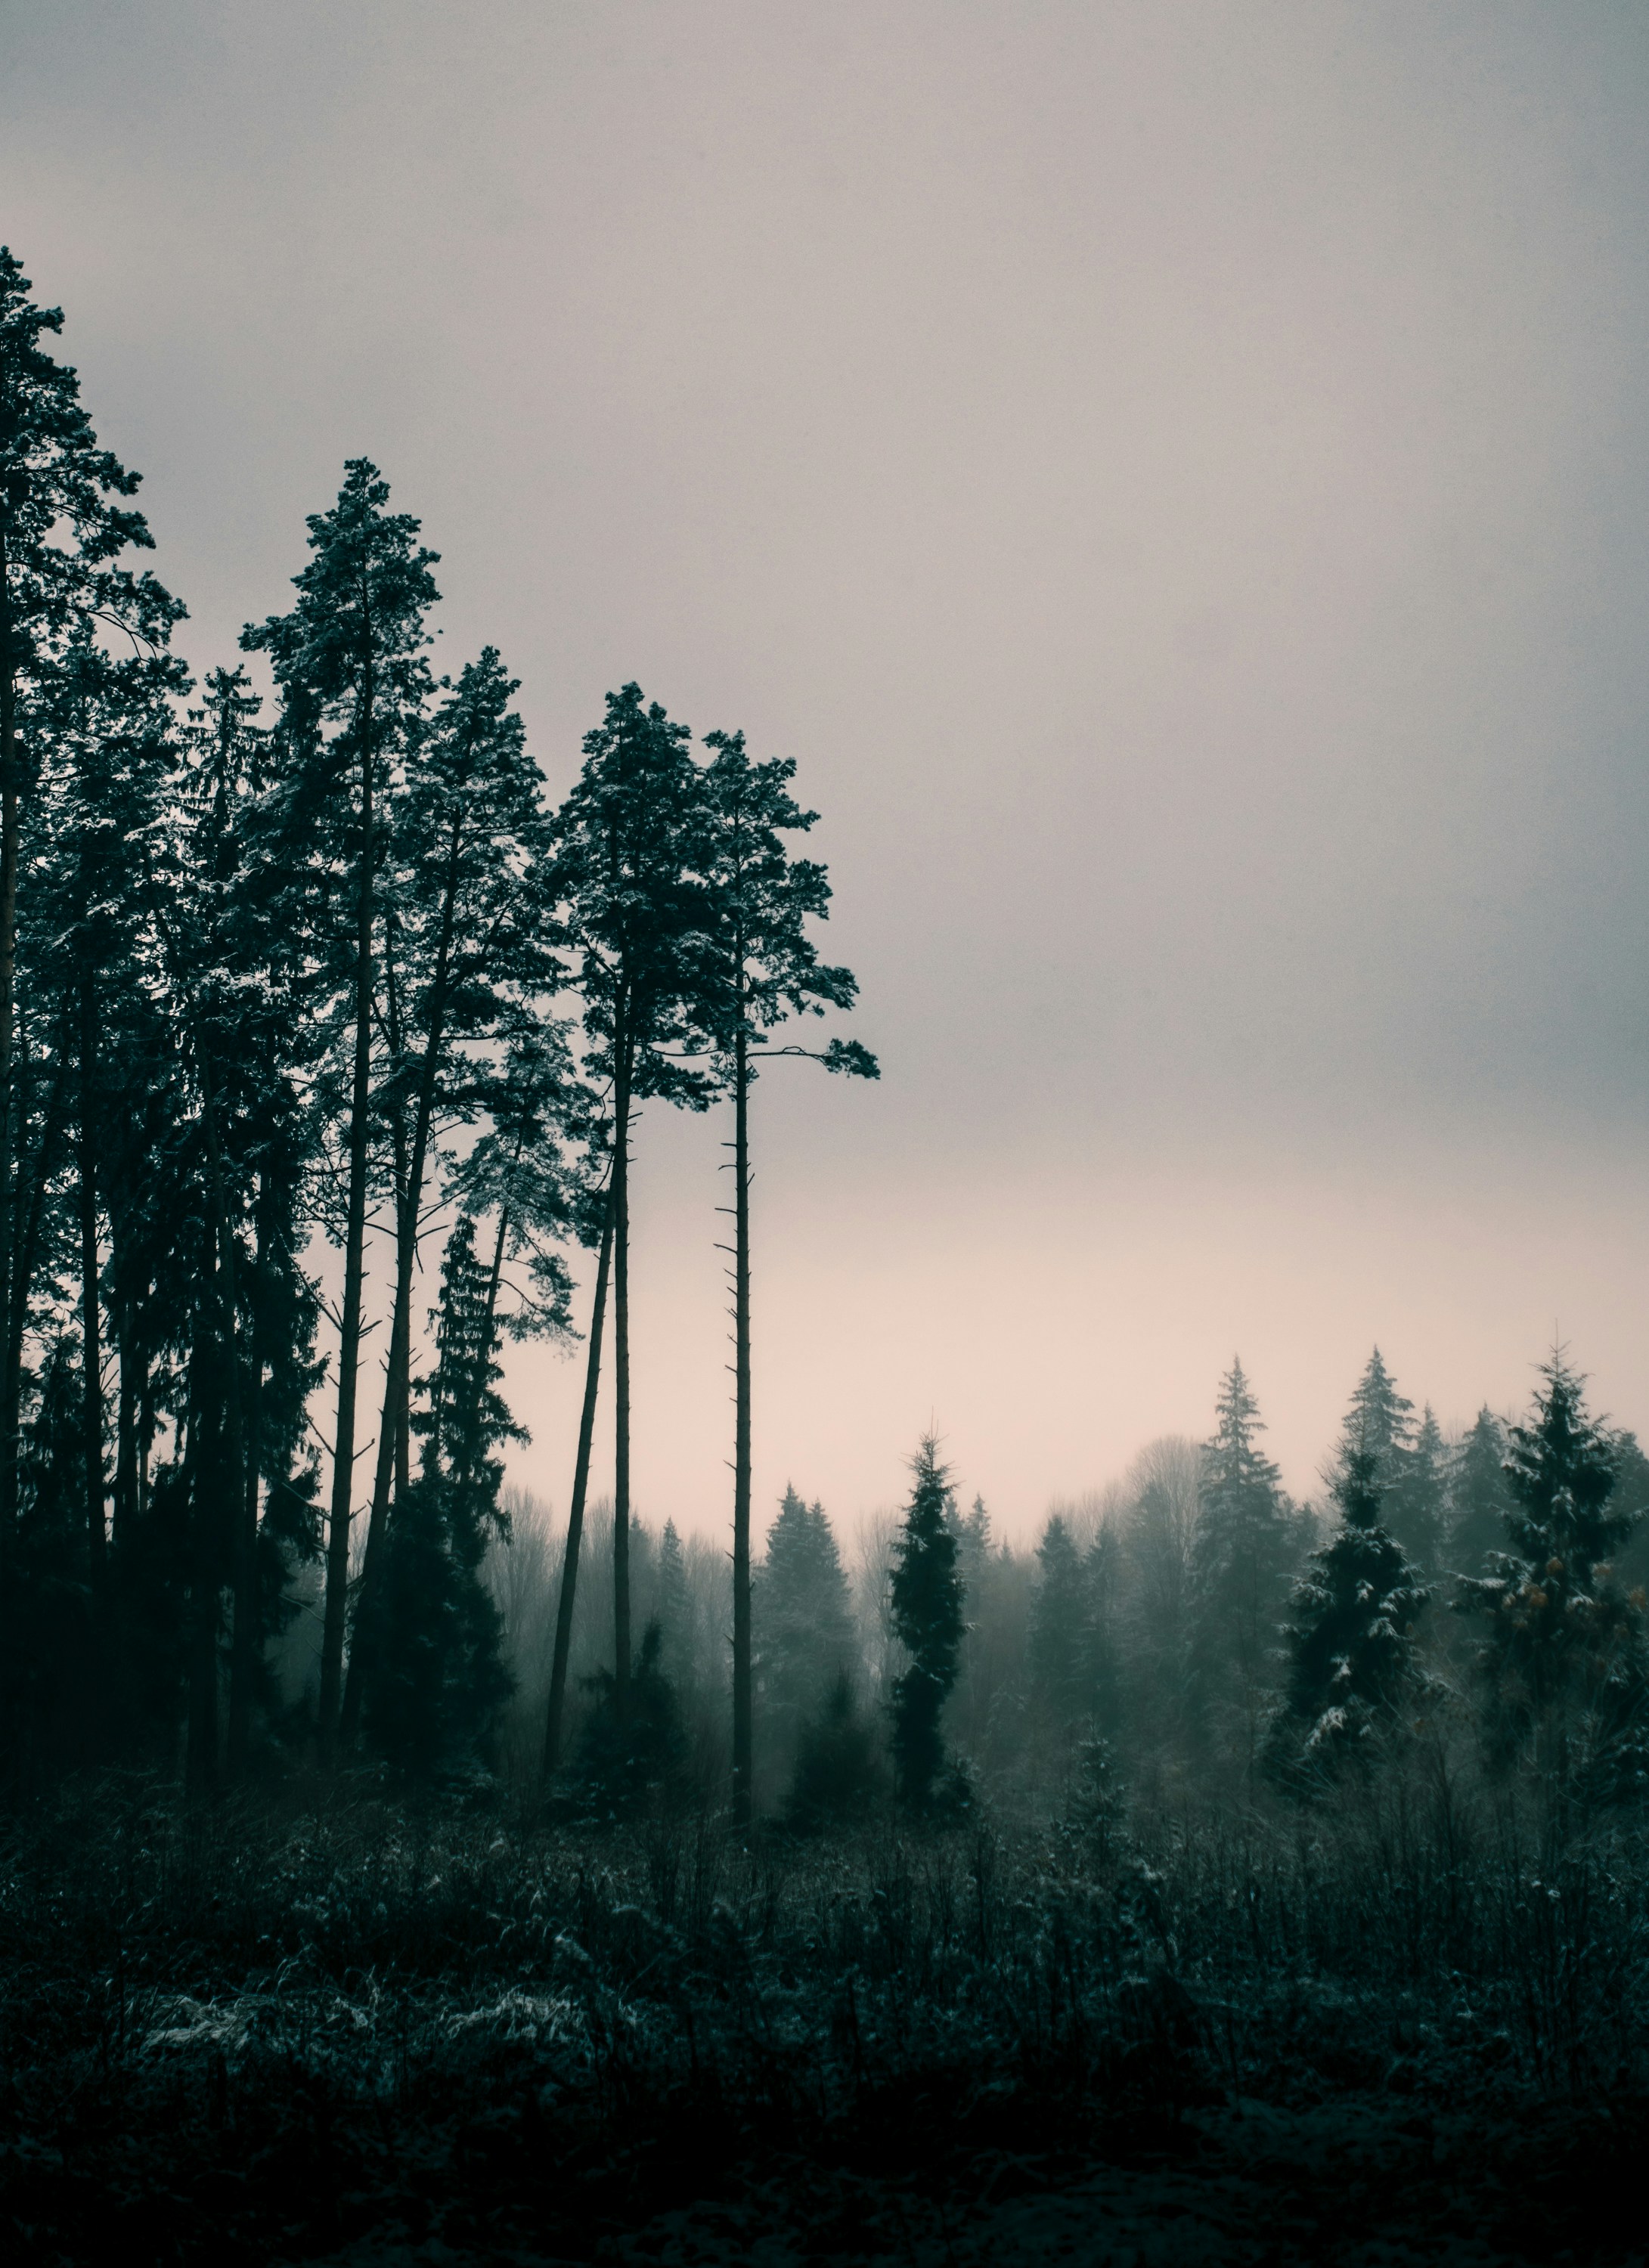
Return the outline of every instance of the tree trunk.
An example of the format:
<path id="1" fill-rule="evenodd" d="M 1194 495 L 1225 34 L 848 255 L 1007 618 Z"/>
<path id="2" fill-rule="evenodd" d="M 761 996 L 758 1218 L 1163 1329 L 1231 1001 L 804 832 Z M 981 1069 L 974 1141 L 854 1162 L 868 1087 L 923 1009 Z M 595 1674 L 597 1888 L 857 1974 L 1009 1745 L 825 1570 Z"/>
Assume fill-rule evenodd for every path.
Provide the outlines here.
<path id="1" fill-rule="evenodd" d="M 228 1377 L 228 1493 L 232 1525 L 233 1640 L 232 1655 L 228 1757 L 231 1778 L 244 1778 L 249 1765 L 253 1708 L 263 1653 L 257 1567 L 261 1413 L 263 1359 L 261 1315 L 266 1234 L 267 1182 L 261 1176 L 252 1291 L 250 1392 L 238 1354 L 235 1334 L 239 1304 L 220 1161 L 213 1169 L 225 1262 L 224 1312 Z"/>
<path id="2" fill-rule="evenodd" d="M 752 1774 L 751 1460 L 750 1298 L 747 1114 L 748 1082 L 747 1035 L 741 1023 L 735 1040 L 735 1229 L 734 1272 L 735 1367 L 735 1437 L 732 1577 L 732 1799 L 735 1826 L 747 1827 L 751 1818 Z"/>
<path id="3" fill-rule="evenodd" d="M 379 1574 L 388 1521 L 392 1479 L 398 1478 L 404 1495 L 409 1460 L 406 1440 L 409 1412 L 411 1292 L 417 1256 L 417 1229 L 445 1027 L 445 1013 L 461 846 L 461 825 L 455 821 L 450 844 L 436 965 L 431 980 L 425 1045 L 420 1070 L 413 1138 L 398 1193 L 395 1295 L 372 1502 L 357 1605 L 356 1634 L 343 1698 L 342 1739 L 346 1748 L 354 1743 L 376 1633 L 372 1618 L 376 1609 Z"/>
<path id="4" fill-rule="evenodd" d="M 546 1780 L 553 1775 L 560 1761 L 563 1715 L 578 1563 L 597 1404 L 604 1321 L 615 1229 L 614 1194 L 610 1189 L 602 1229 L 586 1363 L 586 1376 L 561 1580 L 548 1710 L 543 1767 Z"/>
<path id="5" fill-rule="evenodd" d="M 26 1327 L 29 1297 L 42 1238 L 46 1195 L 53 1156 L 66 1112 L 68 1050 L 60 1043 L 49 1100 L 32 1165 L 26 1208 L 13 1208 L 21 1217 L 21 1235 L 14 1239 L 4 1351 L 4 1407 L 0 1410 L 0 1444 L 9 1443 L 11 1453 L 4 1467 L 5 1524 L 14 1531 L 18 1511 L 18 1469 L 17 1454 L 20 1428 L 23 1341 Z"/>
<path id="6" fill-rule="evenodd" d="M 79 1168 L 79 1215 L 83 1340 L 83 1440 L 85 1513 L 94 1610 L 102 1609 L 107 1587 L 107 1551 L 100 1336 L 100 1300 L 96 1181 L 96 1139 L 92 1089 L 96 1043 L 95 1012 L 91 976 L 82 978 L 80 1018 Z"/>
<path id="7" fill-rule="evenodd" d="M 116 1458 L 112 1529 L 112 1550 L 116 1562 L 131 1543 L 137 1496 L 136 1413 L 138 1400 L 136 1376 L 136 1331 L 129 1293 L 121 1299 L 117 1329 L 119 1374 Z"/>
<path id="8" fill-rule="evenodd" d="M 192 1563 L 188 1655 L 189 1701 L 186 1786 L 192 1795 L 214 1793 L 218 1782 L 218 1647 L 221 1622 L 221 1510 L 214 1482 L 222 1448 L 218 1335 L 215 1321 L 209 1328 L 202 1307 L 216 1296 L 216 1231 L 209 1231 L 203 1257 L 202 1300 L 196 1307 L 183 1469 L 190 1514 Z"/>
<path id="9" fill-rule="evenodd" d="M 371 1084 L 373 895 L 372 685 L 370 672 L 364 685 L 359 721 L 361 821 L 357 883 L 353 1072 L 349 1147 L 349 1175 L 343 1302 L 341 1316 L 337 1408 L 330 1504 L 317 1744 L 324 1764 L 335 1761 L 342 1688 L 363 1288 Z"/>
<path id="10" fill-rule="evenodd" d="M 0 1314 L 11 1313 L 15 1239 L 14 1218 L 13 1028 L 18 826 L 16 725 L 16 666 L 7 546 L 6 505 L 0 500 Z M 0 1575 L 9 1567 L 16 1526 L 18 1403 L 8 1366 L 7 1388 L 0 1412 Z"/>
<path id="11" fill-rule="evenodd" d="M 627 1712 L 630 1665 L 630 1601 L 629 1597 L 630 1407 L 628 1253 L 628 1173 L 630 1066 L 621 1019 L 615 1095 L 615 1145 L 612 1188 L 614 1271 L 615 1446 L 614 1526 L 615 1705 L 621 1722 Z"/>

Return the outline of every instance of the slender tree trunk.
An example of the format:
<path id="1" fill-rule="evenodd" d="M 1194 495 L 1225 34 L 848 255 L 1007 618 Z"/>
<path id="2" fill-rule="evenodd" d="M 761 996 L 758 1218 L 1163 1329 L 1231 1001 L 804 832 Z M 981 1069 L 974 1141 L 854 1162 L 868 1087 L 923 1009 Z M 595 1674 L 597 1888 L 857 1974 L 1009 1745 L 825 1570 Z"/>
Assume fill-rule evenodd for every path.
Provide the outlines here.
<path id="1" fill-rule="evenodd" d="M 32 1161 L 26 1207 L 18 1206 L 22 1233 L 14 1240 L 4 1359 L 4 1407 L 0 1425 L 14 1451 L 4 1470 L 6 1523 L 14 1528 L 18 1512 L 18 1475 L 17 1451 L 20 1431 L 22 1351 L 27 1320 L 29 1297 L 42 1239 L 47 1182 L 66 1110 L 68 1083 L 68 1049 L 60 1045 L 40 1138 Z"/>
<path id="2" fill-rule="evenodd" d="M 106 1493 L 104 1463 L 99 1275 L 96 1176 L 96 1134 L 92 1089 L 96 1043 L 95 1012 L 90 974 L 83 976 L 81 992 L 78 1190 L 83 1338 L 83 1448 L 85 1523 L 94 1609 L 102 1609 L 107 1588 Z"/>
<path id="3" fill-rule="evenodd" d="M 751 1454 L 750 1285 L 747 1116 L 748 1079 L 747 1036 L 741 1021 L 735 1041 L 735 1238 L 734 1262 L 735 1378 L 735 1457 L 734 1462 L 732 1689 L 733 1720 L 732 1796 L 735 1825 L 747 1826 L 752 1814 Z"/>
<path id="4" fill-rule="evenodd" d="M 263 1358 L 261 1316 L 266 1226 L 267 1185 L 261 1177 L 252 1286 L 251 1380 L 247 1381 L 237 1351 L 236 1329 L 239 1304 L 221 1161 L 213 1167 L 225 1260 L 224 1302 L 228 1425 L 228 1492 L 232 1524 L 233 1641 L 232 1653 L 228 1757 L 231 1778 L 244 1778 L 249 1765 L 254 1703 L 263 1653 L 257 1569 L 257 1534 L 261 1411 Z"/>
<path id="5" fill-rule="evenodd" d="M 359 722 L 361 823 L 357 884 L 354 1042 L 343 1300 L 341 1318 L 337 1406 L 330 1506 L 317 1745 L 324 1764 L 335 1760 L 342 1690 L 363 1288 L 371 1091 L 371 1025 L 372 1001 L 373 825 L 371 674 L 363 688 Z"/>
<path id="6" fill-rule="evenodd" d="M 404 1158 L 398 1194 L 395 1295 L 372 1502 L 357 1605 L 356 1634 L 343 1697 L 342 1739 L 346 1748 L 354 1742 L 376 1633 L 372 1618 L 378 1609 L 379 1573 L 388 1522 L 392 1479 L 398 1479 L 404 1496 L 409 1460 L 406 1438 L 409 1416 L 411 1294 L 417 1253 L 417 1229 L 445 1031 L 445 1015 L 461 844 L 461 825 L 455 821 L 452 833 L 435 970 L 431 979 L 425 1045 L 420 1069 L 410 1157 Z"/>
<path id="7" fill-rule="evenodd" d="M 630 1668 L 629 1521 L 630 1498 L 630 1403 L 628 1249 L 628 1175 L 630 1066 L 625 1038 L 621 1036 L 618 1046 L 612 1199 L 614 1233 L 614 1280 L 615 1445 L 614 1527 L 615 1701 L 621 1722 L 627 1712 Z"/>
<path id="8" fill-rule="evenodd" d="M 216 1300 L 217 1230 L 208 1232 L 203 1256 L 203 1292 L 195 1314 L 183 1471 L 190 1512 L 193 1564 L 190 1602 L 188 1733 L 186 1783 L 192 1795 L 205 1795 L 216 1791 L 219 1775 L 218 1653 L 222 1609 L 222 1510 L 214 1482 L 221 1450 L 220 1339 L 215 1317 L 209 1326 L 203 1311 L 206 1300 Z"/>
<path id="9" fill-rule="evenodd" d="M 130 1544 L 135 1521 L 137 1487 L 136 1417 L 137 1401 L 136 1335 L 129 1293 L 121 1299 L 116 1331 L 119 1368 L 116 1459 L 112 1530 L 112 1550 L 116 1562 Z"/>
<path id="10" fill-rule="evenodd" d="M 542 1769 L 547 1780 L 559 1764 L 578 1563 L 597 1405 L 604 1321 L 615 1230 L 614 1193 L 610 1189 L 602 1229 L 586 1361 L 586 1375 L 559 1594 Z"/>
<path id="11" fill-rule="evenodd" d="M 18 817 L 16 718 L 16 665 L 4 504 L 0 504 L 0 1314 L 11 1311 L 15 1241 L 13 1057 Z M 4 1406 L 0 1408 L 0 1576 L 8 1569 L 13 1545 L 18 1507 L 18 1401 L 8 1371 Z"/>

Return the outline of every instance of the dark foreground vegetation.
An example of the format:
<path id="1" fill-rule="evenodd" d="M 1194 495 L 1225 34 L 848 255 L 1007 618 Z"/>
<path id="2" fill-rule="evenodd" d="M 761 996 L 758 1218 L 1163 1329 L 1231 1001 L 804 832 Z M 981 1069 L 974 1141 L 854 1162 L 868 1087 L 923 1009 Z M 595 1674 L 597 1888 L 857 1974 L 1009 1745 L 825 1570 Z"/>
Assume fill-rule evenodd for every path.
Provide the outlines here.
<path id="1" fill-rule="evenodd" d="M 31 2260 L 87 2259 L 114 2239 L 129 2260 L 1047 2258 L 1071 2237 L 1078 2257 L 1182 2260 L 1624 2258 L 1643 2241 L 1641 2154 L 1649 2138 L 1649 1879 L 1641 1830 L 1617 1829 L 1555 1849 L 1527 1808 L 1462 1795 L 1439 1755 L 1431 1778 L 1313 1816 L 1118 1813 L 1077 1786 L 1056 1818 L 917 1837 L 884 1826 L 854 1841 L 747 1843 L 702 1820 L 660 1818 L 600 1837 L 551 1830 L 508 1811 L 420 1813 L 313 1789 L 314 1808 L 184 1810 L 157 1789 L 105 1780 L 9 1834 L 3 1888 L 4 2216 Z"/>

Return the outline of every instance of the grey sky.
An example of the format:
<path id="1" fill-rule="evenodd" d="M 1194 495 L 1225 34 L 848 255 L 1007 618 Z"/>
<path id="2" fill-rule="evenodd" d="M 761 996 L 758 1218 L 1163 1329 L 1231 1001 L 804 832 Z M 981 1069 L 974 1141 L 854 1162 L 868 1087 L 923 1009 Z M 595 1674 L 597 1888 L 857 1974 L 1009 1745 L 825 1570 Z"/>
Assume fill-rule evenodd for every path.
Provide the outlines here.
<path id="1" fill-rule="evenodd" d="M 442 555 L 444 651 L 502 646 L 557 792 L 608 686 L 633 676 L 697 730 L 742 724 L 758 753 L 795 754 L 838 893 L 831 945 L 862 976 L 861 1031 L 887 1065 L 876 1093 L 775 1073 L 759 1094 L 757 1498 L 794 1479 L 846 1516 L 901 1487 L 900 1459 L 931 1415 L 961 1469 L 1012 1521 L 1107 1476 L 1155 1430 L 1206 1428 L 1218 1372 L 1241 1348 L 1291 1480 L 1305 1486 L 1371 1341 L 1446 1419 L 1519 1397 L 1556 1321 L 1621 1419 L 1644 1424 L 1649 699 L 1649 15 L 1638 4 L 861 5 L 66 5 L 0 0 L 0 232 L 69 317 L 66 342 L 103 436 L 134 462 L 198 664 L 229 656 L 240 622 L 276 608 L 348 453 L 372 454 Z M 638 1481 L 644 1509 L 719 1517 L 728 1426 L 713 1238 L 717 1123 L 648 1123 L 640 1138 Z M 569 1368 L 531 1353 L 512 1372 L 535 1438 L 521 1472 L 562 1498 L 574 1400 Z"/>

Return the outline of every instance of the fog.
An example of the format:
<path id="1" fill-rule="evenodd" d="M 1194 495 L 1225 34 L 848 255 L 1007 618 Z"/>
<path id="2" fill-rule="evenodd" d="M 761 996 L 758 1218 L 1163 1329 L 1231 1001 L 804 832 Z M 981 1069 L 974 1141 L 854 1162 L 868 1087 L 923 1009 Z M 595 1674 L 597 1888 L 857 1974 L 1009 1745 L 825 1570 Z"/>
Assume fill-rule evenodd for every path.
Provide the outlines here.
<path id="1" fill-rule="evenodd" d="M 54 6 L 0 4 L 0 207 L 107 442 L 135 466 L 195 665 L 231 659 L 240 622 L 278 608 L 347 454 L 371 453 L 442 555 L 443 657 L 502 646 L 556 795 L 609 687 L 633 677 L 697 731 L 742 725 L 756 754 L 793 754 L 837 894 L 829 944 L 862 981 L 856 1030 L 883 1060 L 874 1091 L 779 1066 L 757 1091 L 756 1502 L 795 1483 L 846 1520 L 903 1491 L 902 1460 L 929 1422 L 1009 1528 L 1120 1469 L 1153 1433 L 1207 1430 L 1218 1376 L 1240 1351 L 1290 1486 L 1305 1490 L 1375 1340 L 1406 1391 L 1451 1421 L 1520 1401 L 1556 1329 L 1619 1423 L 1644 1423 L 1645 864 L 1645 679 L 1649 26 L 1633 6 Z M 725 1518 L 730 1418 L 713 1204 L 723 1125 L 647 1113 L 637 1162 L 637 1499 L 707 1532 Z M 512 1357 L 511 1398 L 534 1431 L 515 1477 L 563 1501 L 578 1380 L 541 1348 Z"/>

